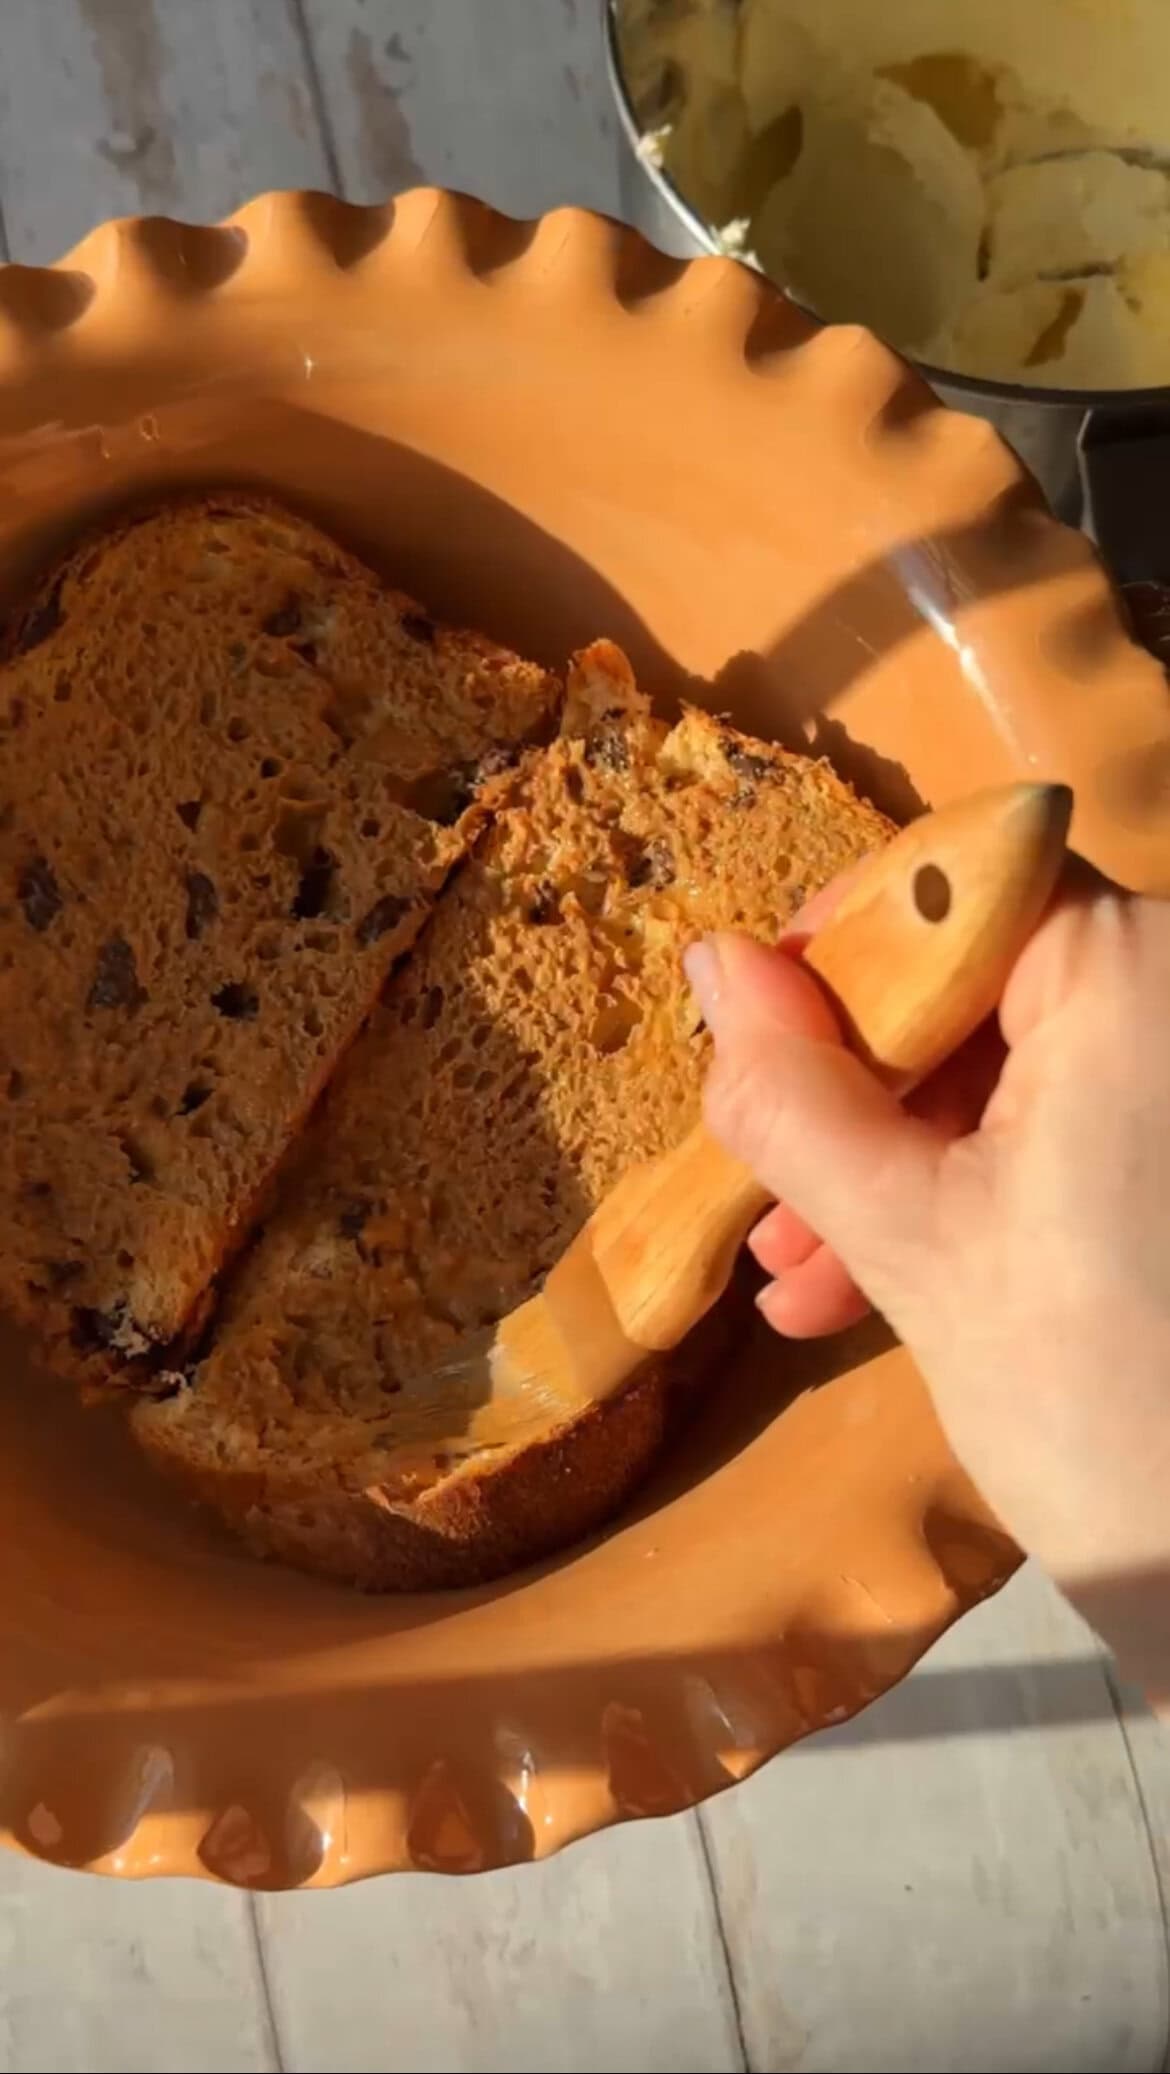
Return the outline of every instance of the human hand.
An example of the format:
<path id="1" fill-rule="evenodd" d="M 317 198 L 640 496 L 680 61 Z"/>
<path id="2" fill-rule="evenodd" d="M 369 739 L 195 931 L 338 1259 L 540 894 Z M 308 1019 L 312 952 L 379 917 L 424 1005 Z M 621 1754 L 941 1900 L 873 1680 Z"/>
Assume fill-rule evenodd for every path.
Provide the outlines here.
<path id="1" fill-rule="evenodd" d="M 1050 912 L 1013 970 L 999 1013 L 1006 1049 L 983 1042 L 935 1080 L 909 1114 L 843 1049 L 828 998 L 793 956 L 725 935 L 688 954 L 688 967 L 716 1045 L 705 1105 L 709 1127 L 779 1198 L 750 1241 L 771 1280 L 760 1306 L 776 1330 L 797 1337 L 839 1329 L 871 1304 L 889 1320 L 920 1366 L 955 1450 L 1005 1524 L 1048 1567 L 1158 1698 L 1170 1697 L 1170 1031 L 1170 906 L 1122 895 L 1086 875 Z M 799 926 L 824 918 L 823 900 Z"/>

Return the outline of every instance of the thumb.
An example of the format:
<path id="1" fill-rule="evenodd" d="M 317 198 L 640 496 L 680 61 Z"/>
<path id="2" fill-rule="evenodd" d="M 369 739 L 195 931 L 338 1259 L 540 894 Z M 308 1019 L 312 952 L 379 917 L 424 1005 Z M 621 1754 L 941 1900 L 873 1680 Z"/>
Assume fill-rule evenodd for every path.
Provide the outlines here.
<path id="1" fill-rule="evenodd" d="M 928 1124 L 907 1115 L 871 1072 L 843 1048 L 833 1009 L 813 974 L 782 950 L 770 950 L 748 938 L 727 934 L 709 937 L 686 953 L 687 972 L 715 1042 L 715 1059 L 704 1094 L 709 1129 L 833 1250 L 863 1293 L 895 1324 L 904 1315 L 932 1247 L 935 1184 L 944 1145 Z"/>

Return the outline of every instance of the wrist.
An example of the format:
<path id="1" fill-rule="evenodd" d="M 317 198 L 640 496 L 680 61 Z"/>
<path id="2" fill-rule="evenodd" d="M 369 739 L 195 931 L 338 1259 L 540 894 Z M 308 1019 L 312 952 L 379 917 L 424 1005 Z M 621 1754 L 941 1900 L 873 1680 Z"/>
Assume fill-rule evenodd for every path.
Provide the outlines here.
<path id="1" fill-rule="evenodd" d="M 1170 1719 L 1170 1548 L 1164 1562 L 1125 1574 L 1062 1577 L 1057 1570 L 1052 1573 L 1061 1590 L 1113 1654 L 1124 1677 L 1139 1687 L 1155 1712 Z"/>

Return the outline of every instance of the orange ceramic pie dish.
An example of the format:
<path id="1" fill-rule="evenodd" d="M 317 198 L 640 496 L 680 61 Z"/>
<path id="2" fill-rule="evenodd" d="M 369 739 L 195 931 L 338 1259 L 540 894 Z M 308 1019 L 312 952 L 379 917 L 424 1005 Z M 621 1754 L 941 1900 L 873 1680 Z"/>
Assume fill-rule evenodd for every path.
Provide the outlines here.
<path id="1" fill-rule="evenodd" d="M 307 196 L 264 197 L 217 229 L 146 220 L 105 226 L 54 269 L 0 271 L 0 564 L 11 592 L 86 521 L 148 491 L 231 482 L 263 486 L 298 506 L 440 612 L 551 663 L 600 633 L 616 638 L 664 705 L 685 691 L 761 733 L 817 747 L 896 815 L 1016 774 L 1073 781 L 1076 846 L 1126 885 L 1170 892 L 1170 712 L 1162 668 L 1132 641 L 1088 545 L 1053 523 L 989 426 L 942 410 L 903 365 L 862 331 L 816 330 L 755 275 L 719 259 L 677 267 L 610 223 L 571 211 L 520 226 L 461 199 L 420 191 L 378 210 Z M 0 1345 L 0 1834 L 46 1860 L 126 1875 L 196 1873 L 251 1886 L 328 1885 L 390 1869 L 477 1870 L 539 1857 L 610 1822 L 689 1806 L 897 1681 L 952 1619 L 1006 1580 L 1018 1557 L 950 1457 L 910 1362 L 873 1329 L 815 1350 L 755 1340 L 710 1384 L 703 1411 L 632 1510 L 594 1543 L 486 1590 L 370 1601 L 243 1558 L 138 1464 L 114 1413 L 81 1410 L 8 1339 Z"/>

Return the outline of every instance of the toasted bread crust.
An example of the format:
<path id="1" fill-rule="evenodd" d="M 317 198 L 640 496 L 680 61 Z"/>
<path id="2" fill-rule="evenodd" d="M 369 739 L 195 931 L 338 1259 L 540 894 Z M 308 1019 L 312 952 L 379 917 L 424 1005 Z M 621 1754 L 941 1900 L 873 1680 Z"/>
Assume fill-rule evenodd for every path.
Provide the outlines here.
<path id="1" fill-rule="evenodd" d="M 641 1481 L 660 1451 L 667 1425 L 670 1384 L 660 1368 L 637 1379 L 620 1397 L 593 1408 L 561 1431 L 470 1474 L 448 1475 L 411 1505 L 388 1500 L 376 1485 L 360 1491 L 331 1487 L 323 1478 L 287 1482 L 279 1476 L 217 1474 L 211 1467 L 180 1460 L 162 1441 L 157 1422 L 138 1421 L 139 1438 L 158 1467 L 226 1521 L 255 1553 L 370 1592 L 429 1591 L 489 1582 L 576 1542 L 612 1516 Z"/>

